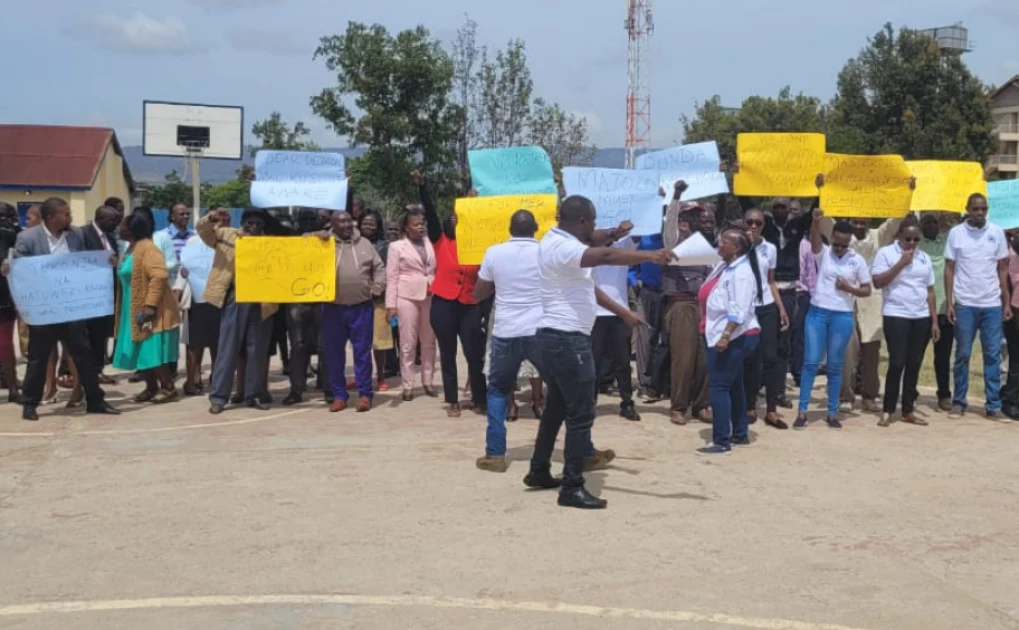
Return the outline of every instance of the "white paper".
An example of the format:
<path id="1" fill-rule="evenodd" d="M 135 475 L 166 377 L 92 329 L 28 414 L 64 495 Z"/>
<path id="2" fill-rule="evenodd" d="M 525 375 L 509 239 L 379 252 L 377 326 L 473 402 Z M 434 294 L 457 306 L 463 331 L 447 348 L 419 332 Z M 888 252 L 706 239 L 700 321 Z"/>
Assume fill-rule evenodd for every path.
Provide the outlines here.
<path id="1" fill-rule="evenodd" d="M 674 248 L 673 253 L 680 259 L 669 264 L 685 266 L 714 265 L 718 263 L 721 259 L 717 252 L 700 232 L 695 232 Z"/>

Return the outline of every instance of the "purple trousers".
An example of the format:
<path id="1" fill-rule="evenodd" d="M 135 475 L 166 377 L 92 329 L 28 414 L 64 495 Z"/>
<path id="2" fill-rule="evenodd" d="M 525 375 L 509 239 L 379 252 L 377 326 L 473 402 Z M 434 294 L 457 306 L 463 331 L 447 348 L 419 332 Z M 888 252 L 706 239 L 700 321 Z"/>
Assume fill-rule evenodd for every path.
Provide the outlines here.
<path id="1" fill-rule="evenodd" d="M 346 387 L 346 346 L 349 339 L 353 347 L 355 380 L 360 397 L 372 399 L 373 395 L 372 351 L 373 329 L 373 306 L 370 300 L 358 305 L 350 306 L 327 303 L 322 305 L 322 314 L 321 325 L 328 383 L 335 399 L 345 401 L 349 399 Z"/>

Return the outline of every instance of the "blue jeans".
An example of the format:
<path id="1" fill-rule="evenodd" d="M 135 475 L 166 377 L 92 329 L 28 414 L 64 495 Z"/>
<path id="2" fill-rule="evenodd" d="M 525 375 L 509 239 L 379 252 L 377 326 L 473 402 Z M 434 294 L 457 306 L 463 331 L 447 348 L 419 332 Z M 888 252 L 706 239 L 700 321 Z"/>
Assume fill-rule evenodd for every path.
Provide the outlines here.
<path id="1" fill-rule="evenodd" d="M 804 335 L 804 361 L 800 386 L 799 413 L 805 413 L 808 407 L 816 375 L 822 359 L 827 352 L 827 413 L 829 417 L 835 416 L 838 411 L 845 353 L 849 341 L 854 332 L 854 318 L 852 312 L 835 311 L 821 308 L 811 305 L 805 320 Z"/>
<path id="2" fill-rule="evenodd" d="M 510 338 L 491 337 L 487 397 L 487 413 L 488 425 L 486 437 L 486 457 L 504 457 L 506 452 L 506 428 L 505 424 L 508 412 L 507 398 L 512 394 L 523 358 L 529 360 L 541 374 L 541 359 L 537 344 L 536 335 Z"/>
<path id="3" fill-rule="evenodd" d="M 709 398 L 713 417 L 713 443 L 718 446 L 730 448 L 732 439 L 743 440 L 748 437 L 748 418 L 746 412 L 743 377 L 745 356 L 754 352 L 759 342 L 758 335 L 744 335 L 731 340 L 725 351 L 719 351 L 712 347 L 707 348 L 706 359 L 708 375 Z"/>
<path id="4" fill-rule="evenodd" d="M 956 318 L 955 331 L 956 348 L 955 348 L 953 405 L 961 405 L 965 410 L 967 403 L 969 368 L 973 342 L 979 330 L 983 353 L 986 411 L 1000 411 L 1002 406 L 1000 395 L 1001 376 L 1000 372 L 1002 328 L 1003 322 L 1002 309 L 998 307 L 970 307 L 956 304 L 955 309 Z"/>
<path id="5" fill-rule="evenodd" d="M 594 420 L 597 384 L 590 336 L 577 332 L 568 332 L 539 327 L 536 336 L 541 362 L 542 374 L 548 387 L 545 410 L 539 425 L 531 466 L 532 471 L 549 470 L 556 440 L 561 425 L 566 424 L 562 493 L 584 486 L 583 471 L 584 459 L 592 453 L 591 429 Z"/>

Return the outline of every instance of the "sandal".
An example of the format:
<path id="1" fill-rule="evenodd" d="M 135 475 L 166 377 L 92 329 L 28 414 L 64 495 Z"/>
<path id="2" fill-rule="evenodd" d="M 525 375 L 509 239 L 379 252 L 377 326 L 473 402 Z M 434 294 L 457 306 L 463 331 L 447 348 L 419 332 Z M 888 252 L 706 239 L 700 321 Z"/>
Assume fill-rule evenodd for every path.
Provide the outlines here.
<path id="1" fill-rule="evenodd" d="M 927 421 L 912 414 L 904 414 L 901 419 L 902 422 L 916 425 L 917 426 L 929 426 Z"/>
<path id="2" fill-rule="evenodd" d="M 169 390 L 161 390 L 152 400 L 152 404 L 161 404 L 178 401 L 179 397 L 179 392 L 176 388 Z"/>
<path id="3" fill-rule="evenodd" d="M 144 403 L 152 401 L 156 396 L 159 392 L 156 390 L 151 390 L 147 389 L 132 398 L 133 402 L 138 403 Z"/>

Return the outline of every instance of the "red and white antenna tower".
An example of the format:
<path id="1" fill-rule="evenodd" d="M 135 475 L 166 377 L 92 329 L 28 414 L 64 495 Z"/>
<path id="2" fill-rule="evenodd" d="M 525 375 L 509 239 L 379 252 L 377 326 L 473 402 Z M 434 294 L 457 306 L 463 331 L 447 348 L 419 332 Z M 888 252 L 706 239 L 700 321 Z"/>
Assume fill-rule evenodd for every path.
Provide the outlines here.
<path id="1" fill-rule="evenodd" d="M 650 38 L 654 31 L 652 0 L 627 0 L 627 16 L 624 26 L 628 34 L 628 89 L 626 103 L 627 114 L 626 121 L 626 159 L 625 168 L 630 169 L 634 168 L 637 148 L 649 149 L 651 145 L 651 103 L 649 82 L 650 78 Z"/>

